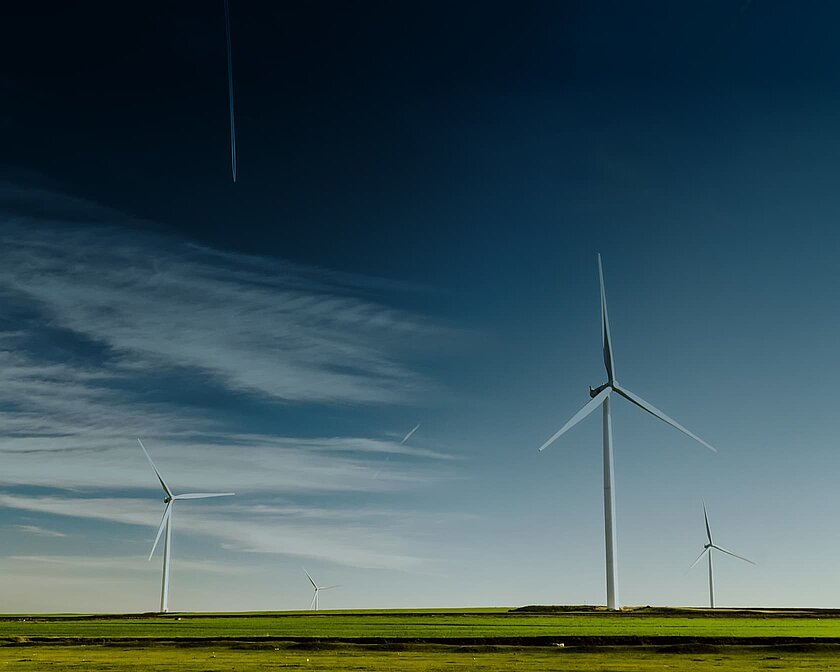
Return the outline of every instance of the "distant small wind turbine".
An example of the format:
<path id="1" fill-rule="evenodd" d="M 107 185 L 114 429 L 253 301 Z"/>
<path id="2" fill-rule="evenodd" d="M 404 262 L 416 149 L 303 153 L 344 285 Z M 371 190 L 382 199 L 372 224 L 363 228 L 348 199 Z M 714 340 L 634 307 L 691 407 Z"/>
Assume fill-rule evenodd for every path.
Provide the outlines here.
<path id="1" fill-rule="evenodd" d="M 705 502 L 703 502 L 703 508 L 707 538 L 707 542 L 704 546 L 704 549 L 694 562 L 689 568 L 693 568 L 702 559 L 704 555 L 708 554 L 709 593 L 710 597 L 710 607 L 715 609 L 714 577 L 713 572 L 712 548 L 723 553 L 744 561 L 754 565 L 754 562 L 742 556 L 736 554 L 715 544 L 712 539 L 712 535 L 706 509 Z"/>
<path id="2" fill-rule="evenodd" d="M 616 379 L 606 301 L 601 258 L 599 253 L 598 265 L 601 306 L 601 325 L 603 357 L 608 378 L 607 382 L 594 389 L 590 387 L 589 392 L 591 400 L 539 448 L 540 452 L 545 449 L 599 406 L 603 406 L 603 450 L 605 538 L 607 607 L 612 610 L 619 609 L 617 562 L 617 548 L 615 518 L 612 430 L 610 411 L 610 394 L 615 392 L 640 408 L 682 432 L 711 450 L 717 452 L 713 447 L 652 405 L 618 384 Z"/>
<path id="3" fill-rule="evenodd" d="M 333 585 L 324 587 L 322 586 L 318 586 L 314 580 L 305 568 L 302 568 L 309 580 L 314 589 L 314 593 L 312 601 L 310 605 L 310 609 L 317 611 L 319 607 L 318 596 L 320 591 L 327 590 L 335 588 L 340 587 L 340 585 Z"/>
<path id="4" fill-rule="evenodd" d="M 172 515 L 175 500 L 199 499 L 234 495 L 236 493 L 191 493 L 175 495 L 166 484 L 139 437 L 138 442 L 155 473 L 166 495 L 164 499 L 165 509 L 149 557 L 150 561 L 165 527 L 166 532 L 164 541 L 163 570 L 160 612 L 168 612 L 168 601 L 172 528 Z"/>

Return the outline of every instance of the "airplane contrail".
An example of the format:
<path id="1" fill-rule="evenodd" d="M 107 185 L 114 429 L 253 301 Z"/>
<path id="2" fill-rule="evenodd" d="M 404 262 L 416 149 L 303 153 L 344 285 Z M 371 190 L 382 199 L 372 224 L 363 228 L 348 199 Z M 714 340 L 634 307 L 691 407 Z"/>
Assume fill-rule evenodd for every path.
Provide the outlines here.
<path id="1" fill-rule="evenodd" d="M 232 63 L 231 33 L 230 26 L 229 0 L 224 0 L 226 27 L 227 49 L 228 77 L 229 107 L 230 115 L 230 135 L 231 157 L 231 163 L 233 182 L 236 182 L 237 165 L 236 152 L 236 143 L 233 90 Z"/>
<path id="2" fill-rule="evenodd" d="M 404 444 L 417 430 L 420 426 L 419 422 L 414 428 L 407 433 L 400 443 L 400 445 Z"/>
<path id="3" fill-rule="evenodd" d="M 401 446 L 420 428 L 420 422 L 414 428 L 410 430 L 400 442 L 399 445 Z M 374 474 L 373 480 L 377 480 L 382 470 L 381 468 Z M 385 463 L 387 463 L 390 457 L 390 454 L 386 456 Z"/>

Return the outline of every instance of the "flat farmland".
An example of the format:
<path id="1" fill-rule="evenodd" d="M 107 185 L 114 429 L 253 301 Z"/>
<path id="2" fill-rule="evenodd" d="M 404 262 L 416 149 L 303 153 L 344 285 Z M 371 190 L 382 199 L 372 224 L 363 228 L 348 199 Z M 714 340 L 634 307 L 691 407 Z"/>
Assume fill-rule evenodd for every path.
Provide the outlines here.
<path id="1" fill-rule="evenodd" d="M 394 651 L 346 647 L 308 650 L 273 647 L 259 650 L 228 647 L 173 648 L 151 645 L 140 648 L 121 648 L 98 646 L 30 647 L 0 648 L 0 666 L 11 671 L 49 670 L 53 672 L 138 672 L 150 670 L 173 672 L 255 672 L 263 670 L 305 670 L 309 672 L 328 672 L 343 671 L 366 672 L 381 671 L 400 672 L 481 670 L 485 672 L 553 672 L 652 672 L 682 670 L 697 672 L 743 672 L 760 670 L 813 671 L 840 671 L 840 658 L 836 651 L 778 651 L 770 649 L 726 649 L 712 652 L 676 653 L 628 650 L 577 652 L 569 650 L 551 650 L 538 647 L 479 650 L 462 647 L 419 647 Z"/>
<path id="2" fill-rule="evenodd" d="M 775 610 L 627 609 L 617 614 L 590 608 L 532 609 L 528 610 L 491 609 L 408 611 L 341 611 L 226 614 L 44 615 L 9 615 L 0 617 L 0 667 L 5 670 L 100 671 L 168 670 L 178 672 L 235 670 L 240 671 L 284 669 L 416 672 L 420 670 L 540 670 L 638 672 L 681 669 L 705 670 L 840 670 L 840 612 L 825 610 Z"/>

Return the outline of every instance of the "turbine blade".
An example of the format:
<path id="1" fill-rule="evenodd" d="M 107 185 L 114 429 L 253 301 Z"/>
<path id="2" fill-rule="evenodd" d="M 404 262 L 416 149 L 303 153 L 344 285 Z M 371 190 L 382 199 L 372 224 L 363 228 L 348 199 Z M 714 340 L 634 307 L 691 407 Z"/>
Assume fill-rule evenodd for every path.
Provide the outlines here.
<path id="1" fill-rule="evenodd" d="M 563 434 L 597 408 L 610 394 L 611 388 L 607 387 L 594 397 L 563 426 L 542 445 L 538 450 L 542 451 L 551 444 Z"/>
<path id="2" fill-rule="evenodd" d="M 687 571 L 693 568 L 703 557 L 708 551 L 709 550 L 708 548 L 704 548 L 704 549 L 694 562 L 690 565 Z"/>
<path id="3" fill-rule="evenodd" d="M 420 426 L 419 422 L 416 426 L 407 433 L 400 443 L 400 445 L 404 444 L 417 430 Z"/>
<path id="4" fill-rule="evenodd" d="M 176 500 L 189 499 L 198 499 L 218 497 L 229 496 L 235 495 L 236 494 L 231 492 L 229 493 L 190 493 L 177 495 L 172 498 Z"/>
<path id="5" fill-rule="evenodd" d="M 170 500 L 166 505 L 150 554 L 148 559 L 151 560 L 162 533 L 169 518 L 172 504 Z"/>
<path id="6" fill-rule="evenodd" d="M 140 438 L 137 438 L 138 442 L 145 455 L 157 476 L 164 491 L 170 498 L 174 495 L 164 481 L 160 473 L 153 462 L 150 456 L 146 450 Z"/>
<path id="7" fill-rule="evenodd" d="M 614 386 L 615 391 L 637 406 L 692 438 L 712 451 L 717 452 L 715 448 L 680 424 L 652 405 L 631 392 L 618 386 Z"/>
<path id="8" fill-rule="evenodd" d="M 614 382 L 615 376 L 613 355 L 606 300 L 601 257 L 600 252 L 598 255 L 598 265 L 601 307 L 602 347 L 605 366 L 608 376 L 608 380 L 610 383 Z"/>
<path id="9" fill-rule="evenodd" d="M 315 595 L 313 595 L 312 601 L 311 601 L 309 609 L 311 610 L 314 609 L 317 597 L 317 588 L 316 591 Z"/>
<path id="10" fill-rule="evenodd" d="M 313 587 L 317 592 L 318 588 L 318 587 L 311 576 L 303 566 L 302 568 L 309 580 Z"/>
<path id="11" fill-rule="evenodd" d="M 722 552 L 738 559 L 740 559 L 754 565 L 757 564 L 745 557 L 741 556 L 721 547 L 716 545 L 712 545 L 712 547 Z"/>
<path id="12" fill-rule="evenodd" d="M 318 589 L 320 590 L 327 590 L 335 588 L 341 587 L 340 583 L 335 585 L 328 586 L 326 587 L 322 587 Z"/>
<path id="13" fill-rule="evenodd" d="M 705 523 L 706 530 L 709 544 L 713 544 L 711 532 L 708 518 L 706 510 L 705 502 L 703 500 L 703 507 Z"/>

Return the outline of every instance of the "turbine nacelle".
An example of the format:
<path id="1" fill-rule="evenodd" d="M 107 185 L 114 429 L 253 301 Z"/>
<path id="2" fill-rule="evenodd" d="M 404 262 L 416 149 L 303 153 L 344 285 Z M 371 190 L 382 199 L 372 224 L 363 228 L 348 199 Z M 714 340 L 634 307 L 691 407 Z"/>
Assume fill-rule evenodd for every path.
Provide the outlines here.
<path id="1" fill-rule="evenodd" d="M 615 386 L 617 386 L 617 382 L 613 381 L 614 382 L 607 382 L 596 388 L 589 387 L 589 392 L 590 398 L 595 398 L 599 393 L 608 388 L 615 391 Z"/>

